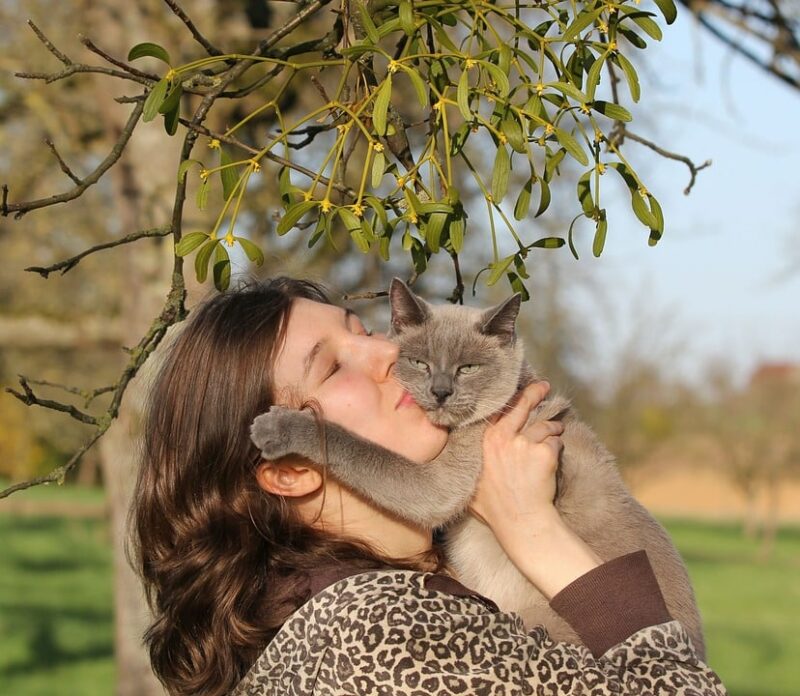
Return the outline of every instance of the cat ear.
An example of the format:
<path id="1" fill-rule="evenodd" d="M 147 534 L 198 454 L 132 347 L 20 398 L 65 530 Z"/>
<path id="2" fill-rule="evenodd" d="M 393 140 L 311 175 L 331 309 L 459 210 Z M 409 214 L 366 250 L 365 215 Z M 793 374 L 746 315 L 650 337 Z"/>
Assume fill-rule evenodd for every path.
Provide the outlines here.
<path id="1" fill-rule="evenodd" d="M 394 333 L 400 333 L 404 328 L 424 323 L 431 316 L 426 302 L 415 295 L 401 279 L 394 277 L 391 283 L 389 292 L 391 308 L 391 325 Z"/>
<path id="2" fill-rule="evenodd" d="M 515 335 L 515 324 L 521 305 L 521 293 L 515 293 L 511 298 L 496 306 L 485 311 L 479 322 L 479 330 L 484 334 L 497 336 L 505 342 L 513 342 Z"/>

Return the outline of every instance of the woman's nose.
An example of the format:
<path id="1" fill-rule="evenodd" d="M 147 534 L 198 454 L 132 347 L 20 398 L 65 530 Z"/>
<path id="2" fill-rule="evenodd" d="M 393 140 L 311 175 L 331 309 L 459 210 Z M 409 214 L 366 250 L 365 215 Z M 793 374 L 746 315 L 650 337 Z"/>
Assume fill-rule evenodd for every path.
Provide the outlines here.
<path id="1" fill-rule="evenodd" d="M 370 372 L 371 376 L 378 381 L 382 381 L 389 378 L 393 367 L 397 360 L 399 352 L 398 346 L 393 342 L 380 335 L 375 335 L 363 338 L 364 344 L 362 348 L 365 366 Z"/>

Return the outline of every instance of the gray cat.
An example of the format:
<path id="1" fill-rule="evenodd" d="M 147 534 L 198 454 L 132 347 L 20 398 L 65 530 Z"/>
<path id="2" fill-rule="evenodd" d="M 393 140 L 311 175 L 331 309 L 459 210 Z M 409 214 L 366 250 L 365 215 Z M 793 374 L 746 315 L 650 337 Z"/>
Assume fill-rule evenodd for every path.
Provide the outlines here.
<path id="1" fill-rule="evenodd" d="M 445 526 L 446 558 L 462 583 L 495 601 L 503 610 L 518 612 L 527 626 L 544 625 L 554 639 L 580 643 L 577 633 L 551 609 L 542 594 L 521 574 L 499 545 L 489 527 L 466 513 L 482 467 L 482 438 L 488 417 L 504 408 L 517 390 L 538 378 L 524 359 L 522 341 L 515 336 L 515 324 L 520 305 L 519 294 L 488 311 L 454 305 L 432 306 L 414 294 L 397 278 L 391 284 L 391 335 L 401 348 L 393 374 L 434 422 L 452 429 L 446 447 L 435 460 L 421 466 L 331 423 L 325 422 L 325 457 L 322 451 L 318 425 L 312 413 L 275 406 L 254 420 L 250 437 L 267 460 L 293 453 L 327 465 L 330 472 L 341 482 L 389 512 L 427 528 Z M 564 423 L 563 448 L 557 478 L 555 505 L 566 522 L 605 561 L 641 549 L 646 550 L 671 614 L 685 626 L 701 659 L 705 653 L 700 617 L 686 570 L 665 529 L 628 493 L 612 457 L 588 426 L 579 421 L 567 399 L 557 394 L 547 397 L 530 415 L 528 422 L 557 419 Z"/>

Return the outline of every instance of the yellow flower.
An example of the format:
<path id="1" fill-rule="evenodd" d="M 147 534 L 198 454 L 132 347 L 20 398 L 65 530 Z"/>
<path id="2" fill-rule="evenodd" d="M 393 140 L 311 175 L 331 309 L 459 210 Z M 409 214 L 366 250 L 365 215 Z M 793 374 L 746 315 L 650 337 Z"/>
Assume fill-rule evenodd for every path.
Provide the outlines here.
<path id="1" fill-rule="evenodd" d="M 361 204 L 357 203 L 352 206 L 352 208 L 353 212 L 356 217 L 359 218 L 363 217 L 364 212 L 364 208 Z"/>
<path id="2" fill-rule="evenodd" d="M 412 224 L 416 224 L 418 222 L 418 218 L 416 214 L 412 211 L 409 211 L 407 214 L 408 219 Z"/>
<path id="3" fill-rule="evenodd" d="M 549 135 L 553 134 L 555 129 L 553 125 L 549 123 L 548 122 L 545 126 L 545 135 Z"/>
<path id="4" fill-rule="evenodd" d="M 220 141 L 216 138 L 211 138 L 208 144 L 209 149 L 220 149 Z"/>
<path id="5" fill-rule="evenodd" d="M 169 82 L 171 82 L 175 80 L 178 74 L 174 69 L 170 68 L 166 74 L 165 75 L 165 79 Z"/>
<path id="6" fill-rule="evenodd" d="M 470 58 L 465 61 L 465 69 L 468 70 L 472 69 L 476 65 L 476 61 L 475 60 Z"/>
<path id="7" fill-rule="evenodd" d="M 594 134 L 594 142 L 598 143 L 602 141 L 604 139 L 604 135 L 603 134 L 599 129 L 595 129 Z"/>
<path id="8" fill-rule="evenodd" d="M 640 186 L 638 190 L 639 194 L 644 198 L 646 198 L 649 194 L 648 190 L 643 186 Z"/>
<path id="9" fill-rule="evenodd" d="M 616 51 L 617 49 L 617 45 L 616 41 L 611 41 L 608 45 L 608 50 L 612 52 Z"/>
<path id="10" fill-rule="evenodd" d="M 606 165 L 602 162 L 598 162 L 596 166 L 597 171 L 600 175 L 604 174 L 604 173 L 606 169 Z"/>
<path id="11" fill-rule="evenodd" d="M 208 170 L 204 168 L 200 170 L 199 174 L 200 178 L 204 181 L 208 178 L 210 174 L 209 170 Z"/>
<path id="12" fill-rule="evenodd" d="M 251 168 L 252 166 L 253 172 L 261 172 L 261 167 L 260 163 L 256 160 L 251 158 L 250 163 Z"/>
<path id="13" fill-rule="evenodd" d="M 397 183 L 400 188 L 404 187 L 406 183 L 406 177 L 402 176 L 401 176 L 397 178 Z"/>
<path id="14" fill-rule="evenodd" d="M 491 193 L 487 193 L 485 197 L 486 201 L 490 203 L 493 203 L 494 200 L 492 195 Z"/>
<path id="15" fill-rule="evenodd" d="M 305 201 L 309 201 L 312 200 L 313 196 L 312 192 L 310 191 L 306 191 L 304 194 L 304 199 Z"/>
<path id="16" fill-rule="evenodd" d="M 599 30 L 603 33 L 608 33 L 608 27 L 606 23 L 601 21 L 600 21 L 598 25 Z"/>
<path id="17" fill-rule="evenodd" d="M 323 213 L 326 213 L 330 211 L 331 207 L 331 203 L 329 199 L 326 198 L 321 201 L 320 207 Z"/>
<path id="18" fill-rule="evenodd" d="M 543 93 L 544 87 L 543 83 L 542 82 L 538 82 L 535 86 L 536 91 L 539 96 Z"/>
<path id="19" fill-rule="evenodd" d="M 498 141 L 502 144 L 503 144 L 507 143 L 508 139 L 506 135 L 502 133 L 498 133 Z"/>
<path id="20" fill-rule="evenodd" d="M 586 103 L 582 103 L 580 106 L 580 110 L 585 114 L 589 114 L 590 113 L 590 109 Z"/>
<path id="21" fill-rule="evenodd" d="M 224 240 L 225 244 L 229 247 L 232 247 L 234 244 L 234 238 L 232 234 L 229 233 L 225 236 Z"/>
<path id="22" fill-rule="evenodd" d="M 388 71 L 393 74 L 394 73 L 399 69 L 399 64 L 398 62 L 394 60 L 390 60 L 387 67 Z"/>
<path id="23" fill-rule="evenodd" d="M 383 152 L 384 148 L 383 144 L 379 142 L 373 141 L 372 144 L 373 149 L 377 152 Z"/>

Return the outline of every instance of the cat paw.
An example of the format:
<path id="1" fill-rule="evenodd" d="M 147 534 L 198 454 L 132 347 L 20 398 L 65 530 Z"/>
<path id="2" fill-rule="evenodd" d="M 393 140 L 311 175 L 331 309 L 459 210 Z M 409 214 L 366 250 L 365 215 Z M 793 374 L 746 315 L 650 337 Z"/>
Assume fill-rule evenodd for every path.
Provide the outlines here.
<path id="1" fill-rule="evenodd" d="M 273 460 L 294 453 L 299 453 L 293 446 L 293 441 L 296 441 L 293 434 L 300 419 L 304 420 L 306 416 L 298 411 L 280 406 L 274 404 L 269 411 L 256 417 L 251 425 L 250 432 L 252 442 L 260 449 L 262 456 L 266 459 Z"/>

